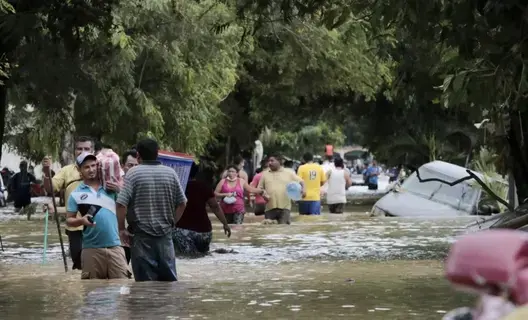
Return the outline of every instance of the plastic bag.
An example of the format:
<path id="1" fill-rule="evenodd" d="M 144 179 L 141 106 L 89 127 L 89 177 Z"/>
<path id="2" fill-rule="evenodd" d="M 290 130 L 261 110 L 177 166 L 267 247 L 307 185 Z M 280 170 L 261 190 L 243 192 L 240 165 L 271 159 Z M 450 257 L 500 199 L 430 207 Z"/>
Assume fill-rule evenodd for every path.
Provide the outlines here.
<path id="1" fill-rule="evenodd" d="M 121 175 L 120 160 L 118 155 L 111 149 L 103 149 L 97 156 L 99 167 L 100 178 L 103 185 L 106 190 L 107 186 L 107 182 L 111 182 L 121 184 Z"/>

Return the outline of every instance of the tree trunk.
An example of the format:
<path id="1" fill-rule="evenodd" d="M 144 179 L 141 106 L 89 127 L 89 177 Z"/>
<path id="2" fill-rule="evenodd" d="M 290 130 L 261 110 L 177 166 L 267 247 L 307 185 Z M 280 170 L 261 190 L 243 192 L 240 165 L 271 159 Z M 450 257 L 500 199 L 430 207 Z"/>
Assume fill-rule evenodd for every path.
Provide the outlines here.
<path id="1" fill-rule="evenodd" d="M 509 185 L 508 192 L 508 202 L 512 207 L 516 208 L 518 205 L 519 204 L 518 201 L 516 194 L 516 189 L 514 176 L 510 173 L 508 175 L 508 187 Z"/>
<path id="2" fill-rule="evenodd" d="M 71 100 L 68 106 L 67 113 L 67 122 L 64 129 L 61 141 L 61 151 L 60 162 L 61 166 L 65 166 L 74 162 L 74 134 L 76 129 L 73 117 L 74 117 L 74 108 L 77 96 L 72 92 L 70 94 Z"/>
<path id="3" fill-rule="evenodd" d="M 7 86 L 3 85 L 0 85 L 0 138 L 2 142 L 2 147 L 4 144 L 4 139 L 3 141 L 5 131 L 5 127 L 6 115 L 8 107 Z M 0 161 L 2 157 L 2 149 L 0 149 Z"/>
<path id="4" fill-rule="evenodd" d="M 517 111 L 512 111 L 510 114 L 510 125 L 508 139 L 510 149 L 511 165 L 511 171 L 513 175 L 517 192 L 517 197 L 519 204 L 523 204 L 528 197 L 528 133 L 526 129 L 528 128 L 528 123 L 524 122 L 523 119 L 528 119 L 528 113 L 521 113 Z"/>
<path id="5" fill-rule="evenodd" d="M 231 140 L 231 136 L 230 134 L 227 138 L 227 141 L 225 147 L 225 163 L 224 167 L 226 167 L 230 162 L 229 163 L 230 159 Z"/>

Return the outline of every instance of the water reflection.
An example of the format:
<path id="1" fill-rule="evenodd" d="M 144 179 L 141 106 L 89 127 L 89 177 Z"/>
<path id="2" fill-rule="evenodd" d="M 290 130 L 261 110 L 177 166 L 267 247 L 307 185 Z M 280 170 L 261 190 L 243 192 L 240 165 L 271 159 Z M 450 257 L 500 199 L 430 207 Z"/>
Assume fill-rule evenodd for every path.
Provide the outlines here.
<path id="1" fill-rule="evenodd" d="M 468 222 L 463 219 L 455 220 L 370 219 L 361 214 L 306 219 L 296 218 L 292 226 L 264 225 L 256 222 L 234 228 L 232 239 L 227 239 L 217 232 L 213 248 L 234 249 L 238 254 L 213 254 L 205 258 L 189 260 L 178 260 L 177 266 L 181 281 L 177 283 L 135 283 L 127 280 L 105 281 L 81 281 L 79 272 L 63 273 L 60 258 L 60 251 L 55 233 L 51 238 L 52 245 L 48 254 L 49 265 L 41 266 L 42 242 L 42 221 L 11 221 L 0 226 L 6 252 L 0 252 L 0 310 L 3 319 L 262 319 L 412 319 L 440 319 L 445 310 L 468 303 L 469 296 L 455 294 L 443 279 L 441 258 L 445 255 L 447 246 L 454 240 L 453 234 Z"/>

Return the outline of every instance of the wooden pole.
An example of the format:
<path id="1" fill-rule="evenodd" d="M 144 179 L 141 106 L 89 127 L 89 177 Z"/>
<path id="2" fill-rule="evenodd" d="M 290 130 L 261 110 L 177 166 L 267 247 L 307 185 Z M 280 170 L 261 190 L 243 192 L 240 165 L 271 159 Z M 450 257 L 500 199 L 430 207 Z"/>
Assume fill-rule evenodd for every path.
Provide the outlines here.
<path id="1" fill-rule="evenodd" d="M 51 174 L 50 175 L 51 169 L 49 173 L 48 171 L 49 176 L 47 178 L 49 179 L 52 192 L 52 203 L 54 211 L 55 219 L 58 232 L 61 249 L 63 258 L 64 267 L 66 272 L 68 271 L 67 260 L 65 251 L 64 246 L 61 229 L 58 214 L 58 212 L 55 199 L 55 195 L 53 191 L 54 190 L 53 185 Z"/>

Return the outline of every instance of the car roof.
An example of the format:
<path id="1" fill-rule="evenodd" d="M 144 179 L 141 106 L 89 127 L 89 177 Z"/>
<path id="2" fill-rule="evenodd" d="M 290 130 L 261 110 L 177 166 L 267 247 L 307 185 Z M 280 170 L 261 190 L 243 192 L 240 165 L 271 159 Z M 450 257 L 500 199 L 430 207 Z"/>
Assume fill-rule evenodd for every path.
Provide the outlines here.
<path id="1" fill-rule="evenodd" d="M 463 167 L 450 163 L 442 161 L 436 160 L 438 161 L 434 161 L 424 164 L 419 168 L 425 168 L 431 171 L 439 172 L 456 180 L 468 176 L 467 168 Z M 480 173 L 470 170 L 473 173 L 478 177 L 482 179 L 485 177 Z"/>

